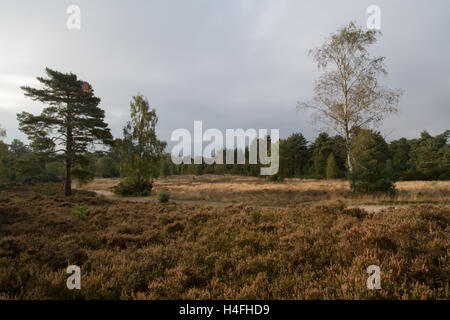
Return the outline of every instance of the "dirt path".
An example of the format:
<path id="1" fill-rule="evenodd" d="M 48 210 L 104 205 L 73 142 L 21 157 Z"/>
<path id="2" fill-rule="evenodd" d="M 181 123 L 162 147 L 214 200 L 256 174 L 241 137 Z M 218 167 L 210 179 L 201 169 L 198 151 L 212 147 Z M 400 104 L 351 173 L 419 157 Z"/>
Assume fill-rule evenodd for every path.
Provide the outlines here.
<path id="1" fill-rule="evenodd" d="M 98 195 L 104 196 L 108 199 L 121 201 L 140 202 L 157 202 L 158 200 L 155 196 L 141 197 L 123 197 L 115 195 L 112 191 L 96 190 L 90 190 L 95 192 Z M 218 207 L 224 207 L 228 205 L 232 205 L 237 203 L 225 202 L 214 201 L 200 200 L 177 200 L 175 199 L 170 201 L 178 204 L 191 205 L 202 205 Z M 370 213 L 377 213 L 383 210 L 390 208 L 394 208 L 394 209 L 407 207 L 413 204 L 404 204 L 402 205 L 352 205 L 347 208 L 360 208 Z M 282 209 L 286 207 L 278 206 L 273 206 L 253 205 L 257 207 L 275 209 Z M 450 208 L 450 204 L 445 204 L 446 207 Z"/>

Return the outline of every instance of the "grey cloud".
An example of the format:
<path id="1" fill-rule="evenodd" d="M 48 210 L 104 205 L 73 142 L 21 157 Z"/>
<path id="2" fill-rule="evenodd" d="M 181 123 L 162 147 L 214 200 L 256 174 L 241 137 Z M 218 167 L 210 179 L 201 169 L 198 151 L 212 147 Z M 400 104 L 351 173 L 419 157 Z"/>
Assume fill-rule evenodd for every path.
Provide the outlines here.
<path id="1" fill-rule="evenodd" d="M 70 31 L 66 29 L 66 8 L 72 1 L 41 1 L 7 0 L 0 3 L 0 40 L 2 44 L 0 74 L 12 74 L 27 79 L 43 74 L 46 66 L 62 71 L 75 73 L 92 84 L 102 103 L 114 135 L 118 138 L 127 119 L 130 97 L 139 92 L 146 95 L 160 118 L 158 129 L 161 138 L 168 140 L 173 129 L 180 128 L 192 129 L 194 120 L 203 120 L 205 128 L 280 128 L 281 138 L 299 130 L 309 139 L 313 139 L 318 130 L 310 125 L 308 115 L 295 111 L 296 101 L 311 99 L 314 80 L 319 76 L 316 67 L 307 54 L 310 48 L 320 45 L 328 34 L 353 19 L 365 27 L 366 9 L 372 1 L 298 1 L 294 0 L 188 1 L 77 1 L 82 13 L 82 30 Z M 386 56 L 389 73 L 386 85 L 406 90 L 401 102 L 401 115 L 388 119 L 381 129 L 391 140 L 405 135 L 410 138 L 418 136 L 421 130 L 427 130 L 434 134 L 447 129 L 449 120 L 450 44 L 446 40 L 450 22 L 448 16 L 450 5 L 447 1 L 380 1 L 375 3 L 381 7 L 383 36 L 373 50 L 374 54 Z M 7 129 L 9 141 L 16 137 L 24 138 L 17 129 L 16 112 L 25 110 L 37 113 L 39 106 L 24 98 L 18 86 L 0 82 L 0 124 Z"/>

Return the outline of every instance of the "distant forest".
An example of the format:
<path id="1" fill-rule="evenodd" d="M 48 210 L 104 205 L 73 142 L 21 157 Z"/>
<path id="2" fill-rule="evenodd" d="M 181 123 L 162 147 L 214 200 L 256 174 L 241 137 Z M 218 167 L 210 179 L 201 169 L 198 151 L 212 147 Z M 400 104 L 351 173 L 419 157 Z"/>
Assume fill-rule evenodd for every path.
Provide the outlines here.
<path id="1" fill-rule="evenodd" d="M 450 129 L 436 136 L 432 136 L 424 130 L 419 138 L 411 139 L 403 138 L 387 143 L 380 133 L 370 130 L 360 130 L 352 135 L 355 142 L 354 151 L 354 157 L 366 153 L 374 163 L 386 163 L 395 180 L 450 180 L 450 148 L 448 141 Z M 307 178 L 324 179 L 343 178 L 347 177 L 346 156 L 343 137 L 338 136 L 331 136 L 326 133 L 320 133 L 313 142 L 308 142 L 301 133 L 294 133 L 286 139 L 281 139 L 279 144 L 280 160 L 279 173 L 275 176 L 268 176 L 267 179 L 280 181 L 286 178 Z M 16 183 L 59 182 L 65 180 L 65 170 L 64 161 L 58 156 L 33 150 L 33 146 L 28 145 L 15 138 L 9 145 L 0 140 L 0 177 L 3 183 Z M 169 154 L 164 154 L 159 163 L 157 174 L 161 177 L 186 174 L 200 175 L 205 174 L 229 174 L 255 176 L 260 175 L 260 165 L 248 164 L 248 147 L 245 151 L 246 164 L 215 164 L 211 165 L 203 164 L 185 164 L 177 165 L 173 164 Z M 83 160 L 73 171 L 76 181 L 80 184 L 86 183 L 95 177 L 111 178 L 120 177 L 120 162 L 117 147 L 121 139 L 117 139 L 108 151 L 102 152 L 98 151 L 85 153 Z M 235 149 L 235 154 L 243 151 Z"/>

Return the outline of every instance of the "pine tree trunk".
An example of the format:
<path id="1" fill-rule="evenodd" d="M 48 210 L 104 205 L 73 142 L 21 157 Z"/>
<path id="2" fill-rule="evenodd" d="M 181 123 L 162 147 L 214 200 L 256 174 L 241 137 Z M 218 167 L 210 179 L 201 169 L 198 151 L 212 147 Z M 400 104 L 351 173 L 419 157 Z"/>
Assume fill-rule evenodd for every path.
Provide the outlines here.
<path id="1" fill-rule="evenodd" d="M 71 186 L 72 182 L 71 172 L 72 164 L 72 151 L 73 139 L 72 130 L 70 126 L 68 126 L 66 132 L 67 136 L 66 145 L 66 171 L 65 192 L 65 196 L 69 196 L 72 195 L 72 190 Z"/>

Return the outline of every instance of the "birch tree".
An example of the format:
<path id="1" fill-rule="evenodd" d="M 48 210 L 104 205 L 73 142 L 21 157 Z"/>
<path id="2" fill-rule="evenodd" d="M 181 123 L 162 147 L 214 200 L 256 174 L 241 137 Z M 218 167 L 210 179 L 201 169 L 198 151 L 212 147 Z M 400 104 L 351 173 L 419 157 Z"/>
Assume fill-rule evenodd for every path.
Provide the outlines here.
<path id="1" fill-rule="evenodd" d="M 312 101 L 306 102 L 299 102 L 297 106 L 298 110 L 308 110 L 312 111 L 314 122 L 320 122 L 344 138 L 347 157 L 347 164 L 349 172 L 353 172 L 352 140 L 351 142 L 352 129 L 378 126 L 387 115 L 398 112 L 398 105 L 402 90 L 393 89 L 380 85 L 378 77 L 387 75 L 385 64 L 385 57 L 371 57 L 368 51 L 368 47 L 376 42 L 380 32 L 375 30 L 364 30 L 356 26 L 354 22 L 350 22 L 347 26 L 343 27 L 332 34 L 320 47 L 310 50 L 309 54 L 315 61 L 321 74 L 314 86 L 314 97 Z"/>

